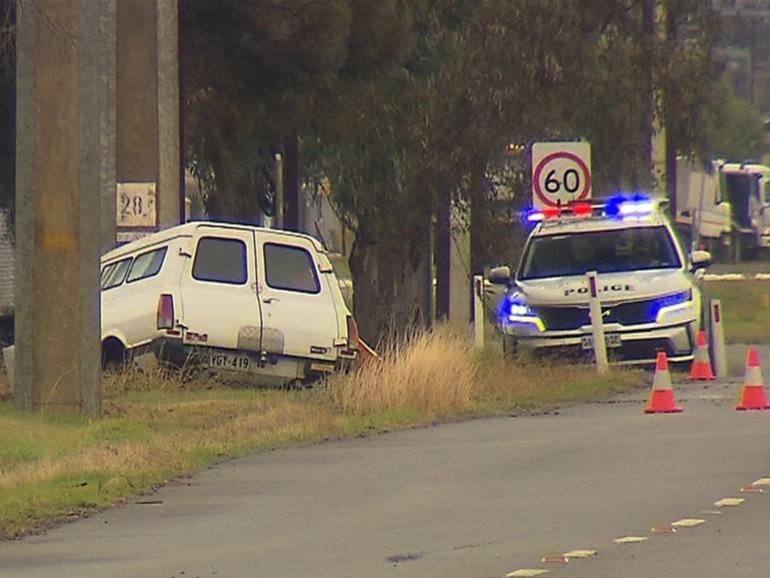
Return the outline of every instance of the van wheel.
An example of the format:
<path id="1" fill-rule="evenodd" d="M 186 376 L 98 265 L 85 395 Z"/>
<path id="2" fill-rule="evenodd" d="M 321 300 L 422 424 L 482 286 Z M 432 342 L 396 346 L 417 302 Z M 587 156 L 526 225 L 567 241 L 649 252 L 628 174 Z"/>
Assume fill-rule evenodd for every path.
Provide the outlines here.
<path id="1" fill-rule="evenodd" d="M 102 370 L 109 373 L 115 373 L 123 370 L 126 366 L 128 357 L 126 349 L 122 343 L 117 339 L 113 338 L 109 338 L 102 343 Z"/>

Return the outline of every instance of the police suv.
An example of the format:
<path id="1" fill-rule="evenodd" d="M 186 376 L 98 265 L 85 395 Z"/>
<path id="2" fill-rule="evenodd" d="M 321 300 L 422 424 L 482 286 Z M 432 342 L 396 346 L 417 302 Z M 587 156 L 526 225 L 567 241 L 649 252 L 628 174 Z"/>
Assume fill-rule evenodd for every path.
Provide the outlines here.
<path id="1" fill-rule="evenodd" d="M 508 284 L 508 290 L 500 305 L 497 321 L 506 353 L 525 351 L 590 357 L 593 350 L 587 273 L 595 270 L 608 356 L 613 363 L 654 363 L 658 351 L 665 351 L 670 361 L 681 362 L 692 360 L 697 331 L 700 327 L 701 296 L 696 277 L 711 261 L 707 251 L 694 251 L 688 256 L 684 253 L 667 219 L 655 199 L 637 196 L 614 197 L 601 204 L 580 204 L 528 213 L 527 220 L 536 224 L 527 241 L 517 272 L 512 280 L 509 267 L 497 267 L 489 273 L 491 283 Z"/>

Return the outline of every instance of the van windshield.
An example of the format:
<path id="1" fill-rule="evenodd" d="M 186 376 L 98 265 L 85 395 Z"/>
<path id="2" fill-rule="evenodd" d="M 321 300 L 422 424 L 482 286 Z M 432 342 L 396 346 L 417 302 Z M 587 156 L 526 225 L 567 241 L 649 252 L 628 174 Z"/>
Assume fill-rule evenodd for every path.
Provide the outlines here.
<path id="1" fill-rule="evenodd" d="M 649 227 L 635 227 L 619 230 L 610 230 L 532 237 L 525 251 L 519 278 L 523 280 L 563 276 L 583 275 L 589 271 L 601 273 L 677 268 L 682 266 L 672 238 L 664 226 L 651 226 Z"/>

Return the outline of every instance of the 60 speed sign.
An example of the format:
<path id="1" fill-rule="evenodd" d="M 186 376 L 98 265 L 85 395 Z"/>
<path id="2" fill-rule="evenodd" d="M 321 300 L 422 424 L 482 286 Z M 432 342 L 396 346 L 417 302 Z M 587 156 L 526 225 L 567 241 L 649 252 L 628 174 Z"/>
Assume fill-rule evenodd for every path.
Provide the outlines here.
<path id="1" fill-rule="evenodd" d="M 532 145 L 532 173 L 533 203 L 536 208 L 556 207 L 574 201 L 591 199 L 591 177 L 590 144 L 586 142 L 540 142 Z"/>

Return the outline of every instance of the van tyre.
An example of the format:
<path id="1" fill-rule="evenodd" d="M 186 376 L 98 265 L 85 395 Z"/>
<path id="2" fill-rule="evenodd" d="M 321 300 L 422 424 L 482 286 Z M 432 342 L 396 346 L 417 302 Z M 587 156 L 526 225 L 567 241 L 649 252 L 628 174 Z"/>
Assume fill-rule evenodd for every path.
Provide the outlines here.
<path id="1" fill-rule="evenodd" d="M 112 338 L 108 338 L 102 345 L 102 370 L 108 373 L 116 373 L 125 369 L 127 363 L 128 357 L 126 349 L 119 340 Z"/>

